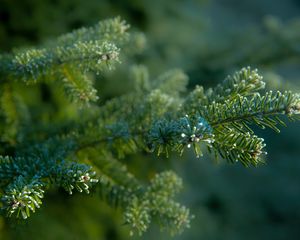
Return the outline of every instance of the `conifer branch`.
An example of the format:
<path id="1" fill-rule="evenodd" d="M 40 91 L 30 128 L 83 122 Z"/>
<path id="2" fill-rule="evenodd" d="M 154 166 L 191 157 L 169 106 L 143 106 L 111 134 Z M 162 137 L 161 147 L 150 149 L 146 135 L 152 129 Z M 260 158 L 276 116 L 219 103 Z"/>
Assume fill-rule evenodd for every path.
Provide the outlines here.
<path id="1" fill-rule="evenodd" d="M 9 216 L 16 214 L 16 217 L 21 217 L 25 219 L 30 216 L 30 211 L 35 212 L 35 207 L 39 208 L 42 203 L 43 193 L 52 186 L 58 186 L 62 187 L 71 194 L 74 188 L 80 192 L 84 191 L 89 194 L 89 187 L 94 183 L 98 182 L 97 178 L 93 178 L 95 172 L 91 171 L 91 166 L 74 162 L 63 160 L 72 148 L 71 142 L 64 142 L 63 146 L 57 147 L 57 140 L 51 140 L 43 144 L 36 145 L 31 148 L 28 148 L 22 153 L 23 157 L 12 158 L 10 157 L 0 157 L 0 173 L 1 179 L 0 186 L 5 189 L 2 198 L 3 207 Z"/>
<path id="2" fill-rule="evenodd" d="M 218 158 L 218 154 L 224 159 L 228 160 L 229 162 L 234 163 L 240 161 L 243 165 L 247 167 L 251 165 L 256 166 L 259 164 L 264 162 L 262 156 L 268 154 L 264 150 L 265 146 L 264 139 L 260 138 L 255 135 L 251 135 L 249 132 L 245 133 L 242 133 L 233 129 L 226 129 L 223 128 L 216 130 L 215 139 L 211 146 L 208 147 L 209 152 L 214 151 L 216 158 Z"/>
<path id="3" fill-rule="evenodd" d="M 123 211 L 124 221 L 130 228 L 132 234 L 143 234 L 153 221 L 172 234 L 180 233 L 190 225 L 191 216 L 188 209 L 174 200 L 182 188 L 183 182 L 173 171 L 156 172 L 147 184 L 140 180 L 129 171 L 123 158 L 141 151 L 169 157 L 173 151 L 181 155 L 186 149 L 193 148 L 197 157 L 202 156 L 204 146 L 217 157 L 221 157 L 232 163 L 239 162 L 246 166 L 256 166 L 263 162 L 265 144 L 263 139 L 255 135 L 252 126 L 257 125 L 263 128 L 270 127 L 279 133 L 279 126 L 286 126 L 285 119 L 298 120 L 300 113 L 300 95 L 289 92 L 263 92 L 265 84 L 258 72 L 245 67 L 215 87 L 207 90 L 199 86 L 187 94 L 188 76 L 179 69 L 173 69 L 152 80 L 147 68 L 141 65 L 135 65 L 130 71 L 134 86 L 131 92 L 109 100 L 101 106 L 95 105 L 80 111 L 74 110 L 74 117 L 69 121 L 55 121 L 46 127 L 42 124 L 38 130 L 31 123 L 30 130 L 25 131 L 22 126 L 31 111 L 27 110 L 26 104 L 13 86 L 11 80 L 15 80 L 16 86 L 22 80 L 28 83 L 40 81 L 58 81 L 64 88 L 67 96 L 73 101 L 83 103 L 96 102 L 98 98 L 93 82 L 93 73 L 101 73 L 114 66 L 119 59 L 119 55 L 130 41 L 134 41 L 127 32 L 129 26 L 118 18 L 103 21 L 91 28 L 82 28 L 36 48 L 20 50 L 11 54 L 0 55 L 0 101 L 0 124 L 1 142 L 9 142 L 9 148 L 5 145 L 0 148 L 4 155 L 0 157 L 0 181 L 2 208 L 7 215 L 26 219 L 41 206 L 44 195 L 50 189 L 62 188 L 70 194 L 74 191 L 89 193 L 94 185 L 96 194 L 111 205 L 120 207 Z"/>
<path id="4" fill-rule="evenodd" d="M 253 70 L 249 67 L 243 68 L 232 75 L 233 76 L 229 75 L 223 82 L 213 89 L 209 89 L 206 94 L 208 99 L 209 103 L 215 102 L 219 102 L 221 103 L 225 101 L 225 100 L 229 101 L 235 98 L 240 95 L 241 96 L 250 96 L 265 88 L 265 83 L 266 82 L 262 81 L 263 77 L 259 75 L 257 69 Z"/>
<path id="5" fill-rule="evenodd" d="M 290 92 L 286 92 L 282 93 L 278 91 L 274 94 L 271 90 L 264 95 L 257 94 L 251 98 L 247 98 L 239 95 L 232 101 L 226 100 L 224 104 L 213 103 L 199 112 L 206 117 L 213 127 L 234 123 L 255 124 L 263 128 L 269 127 L 278 132 L 280 131 L 276 125 L 285 125 L 279 117 L 283 115 L 289 116 L 291 119 L 295 115 L 299 114 L 299 96 Z M 240 128 L 243 125 L 239 125 Z"/>
<path id="6" fill-rule="evenodd" d="M 107 153 L 102 157 L 93 158 L 93 155 L 99 155 L 99 151 L 89 151 L 89 156 L 84 156 L 90 159 L 95 159 L 93 163 L 97 172 L 100 177 L 99 185 L 98 187 L 100 196 L 113 206 L 121 206 L 125 209 L 124 214 L 124 218 L 125 224 L 130 226 L 132 234 L 136 233 L 140 235 L 148 229 L 152 218 L 159 222 L 161 228 L 169 231 L 174 234 L 182 231 L 189 226 L 191 217 L 187 208 L 171 199 L 182 189 L 182 181 L 176 174 L 171 171 L 167 171 L 156 175 L 150 182 L 148 186 L 140 183 L 127 169 L 124 165 Z"/>
<path id="7" fill-rule="evenodd" d="M 1 66 L 0 73 L 10 79 L 20 79 L 27 83 L 34 83 L 41 80 L 63 79 L 62 84 L 68 89 L 67 94 L 71 100 L 87 102 L 97 100 L 96 91 L 93 87 L 87 73 L 92 72 L 99 74 L 106 69 L 112 69 L 119 60 L 119 56 L 120 50 L 118 46 L 121 47 L 129 41 L 129 34 L 126 32 L 129 27 L 126 23 L 117 18 L 104 21 L 99 23 L 93 27 L 87 28 L 82 28 L 71 33 L 61 36 L 55 41 L 51 41 L 39 48 L 23 49 L 18 50 L 13 54 L 0 56 Z M 73 82 L 76 78 L 76 84 Z"/>
<path id="8" fill-rule="evenodd" d="M 25 178 L 21 175 L 15 179 L 6 189 L 4 195 L 2 196 L 3 208 L 7 213 L 9 217 L 16 213 L 16 217 L 26 219 L 30 216 L 30 212 L 35 212 L 36 208 L 40 208 L 41 200 L 44 196 L 44 184 L 37 179 L 30 180 Z"/>

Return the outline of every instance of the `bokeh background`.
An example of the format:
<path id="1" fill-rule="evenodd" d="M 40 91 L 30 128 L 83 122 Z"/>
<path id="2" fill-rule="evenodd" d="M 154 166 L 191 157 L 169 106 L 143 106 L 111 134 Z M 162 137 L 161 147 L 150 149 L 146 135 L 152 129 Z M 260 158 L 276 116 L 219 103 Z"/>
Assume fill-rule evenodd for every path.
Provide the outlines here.
<path id="1" fill-rule="evenodd" d="M 116 74 L 98 81 L 102 96 L 106 98 L 117 96 L 126 90 L 128 79 L 120 79 L 121 72 L 132 63 L 141 63 L 147 65 L 153 77 L 171 68 L 182 68 L 190 78 L 189 89 L 198 84 L 208 88 L 219 82 L 228 74 L 244 66 L 257 67 L 265 77 L 270 89 L 292 89 L 300 92 L 300 0 L 294 0 L 185 0 L 41 0 L 0 0 L 0 51 L 5 52 L 17 47 L 35 45 L 81 26 L 88 26 L 108 17 L 120 16 L 128 21 L 134 30 L 143 32 L 145 37 L 140 39 L 143 50 L 128 62 L 123 62 Z M 206 156 L 200 159 L 188 154 L 182 160 L 175 157 L 167 161 L 150 156 L 136 158 L 133 171 L 142 173 L 151 164 L 159 168 L 174 167 L 185 182 L 185 189 L 179 198 L 189 207 L 195 216 L 190 229 L 174 239 L 186 240 L 253 240 L 296 240 L 300 239 L 300 140 L 300 123 L 292 123 L 279 135 L 269 130 L 256 130 L 266 141 L 268 154 L 265 165 L 255 168 L 246 169 L 238 164 L 230 166 L 224 162 L 218 163 Z M 0 239 L 42 239 L 99 240 L 103 239 L 118 240 L 129 239 L 128 230 L 123 226 L 120 210 L 112 209 L 98 199 L 91 196 L 82 196 L 70 197 L 64 193 L 47 195 L 43 209 L 25 223 L 9 225 L 0 217 Z M 172 239 L 153 226 L 141 239 Z"/>

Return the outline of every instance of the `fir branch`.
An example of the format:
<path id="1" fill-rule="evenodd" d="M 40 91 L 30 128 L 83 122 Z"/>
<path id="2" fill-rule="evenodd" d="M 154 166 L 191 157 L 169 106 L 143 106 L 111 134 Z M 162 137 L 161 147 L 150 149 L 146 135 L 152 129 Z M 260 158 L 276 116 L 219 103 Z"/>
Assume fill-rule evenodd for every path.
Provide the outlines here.
<path id="1" fill-rule="evenodd" d="M 8 156 L 0 156 L 0 187 L 8 185 L 14 178 L 16 174 L 16 165 L 13 164 L 13 159 Z"/>
<path id="2" fill-rule="evenodd" d="M 87 149 L 85 149 L 78 151 L 79 158 L 84 159 L 88 164 L 93 166 L 93 168 L 96 172 L 98 181 L 97 188 L 100 198 L 108 202 L 111 206 L 116 207 L 121 207 L 125 208 L 132 200 L 136 196 L 141 192 L 143 187 L 135 177 L 128 171 L 126 166 L 112 156 L 112 154 L 104 150 L 100 151 L 95 148 L 89 148 L 88 151 L 83 151 Z"/>
<path id="3" fill-rule="evenodd" d="M 239 71 L 232 75 L 230 75 L 221 83 L 215 88 L 207 91 L 206 95 L 208 99 L 209 103 L 218 102 L 222 103 L 226 100 L 230 100 L 233 99 L 239 95 L 242 96 L 250 96 L 256 93 L 260 90 L 265 88 L 265 83 L 266 82 L 262 81 L 263 77 L 259 75 L 257 69 L 253 70 L 249 67 L 243 68 Z"/>
<path id="4" fill-rule="evenodd" d="M 148 186 L 140 183 L 127 169 L 121 162 L 115 159 L 108 153 L 102 151 L 102 157 L 99 157 L 99 150 L 91 149 L 87 152 L 83 151 L 78 153 L 83 157 L 90 160 L 94 166 L 100 178 L 98 186 L 100 196 L 113 206 L 120 206 L 124 208 L 124 218 L 125 224 L 130 226 L 132 235 L 135 231 L 140 235 L 148 229 L 152 219 L 157 220 L 160 224 L 161 228 L 176 233 L 180 232 L 189 226 L 190 219 L 189 210 L 171 199 L 182 189 L 182 181 L 174 172 L 170 171 L 163 172 L 155 175 Z"/>
<path id="5" fill-rule="evenodd" d="M 285 125 L 283 117 L 298 119 L 300 112 L 300 96 L 289 92 L 276 92 L 258 93 L 266 86 L 258 72 L 247 67 L 228 77 L 216 87 L 206 91 L 199 86 L 185 96 L 188 77 L 181 70 L 173 69 L 161 75 L 152 81 L 145 66 L 134 66 L 131 71 L 135 91 L 110 100 L 101 106 L 95 106 L 84 112 L 74 111 L 74 125 L 66 127 L 67 123 L 53 123 L 61 126 L 54 131 L 52 126 L 38 131 L 34 129 L 25 140 L 16 141 L 19 131 L 24 134 L 20 126 L 25 118 L 25 111 L 20 111 L 23 101 L 19 100 L 9 80 L 22 80 L 27 83 L 41 81 L 58 81 L 65 88 L 66 94 L 73 101 L 87 103 L 98 100 L 97 91 L 93 84 L 93 73 L 97 74 L 112 68 L 119 59 L 120 50 L 129 42 L 136 40 L 130 38 L 127 32 L 129 26 L 118 18 L 104 21 L 91 28 L 82 28 L 36 48 L 19 50 L 11 54 L 0 55 L 1 93 L 1 108 L 0 119 L 1 140 L 17 143 L 9 156 L 0 156 L 0 181 L 3 209 L 8 216 L 27 218 L 41 206 L 44 193 L 50 188 L 62 187 L 71 195 L 74 190 L 89 193 L 92 186 L 96 183 L 99 196 L 113 206 L 120 206 L 124 213 L 124 222 L 130 227 L 132 234 L 136 233 L 140 235 L 148 229 L 152 221 L 157 221 L 161 228 L 174 234 L 180 233 L 190 225 L 191 216 L 188 209 L 174 200 L 175 196 L 182 188 L 183 182 L 172 170 L 155 174 L 148 184 L 144 183 L 132 174 L 120 159 L 140 151 L 155 152 L 159 155 L 164 154 L 168 157 L 171 151 L 182 154 L 186 148 L 193 148 L 197 157 L 202 156 L 202 146 L 206 145 L 209 151 L 233 163 L 238 161 L 247 166 L 257 166 L 262 160 L 265 150 L 264 140 L 255 135 L 251 128 L 254 123 L 263 128 L 269 127 L 279 132 L 278 125 Z M 124 47 L 129 51 L 133 49 Z M 86 117 L 81 116 L 87 113 Z"/>
<path id="6" fill-rule="evenodd" d="M 61 36 L 55 41 L 51 41 L 38 48 L 33 48 L 16 50 L 13 54 L 1 55 L 0 59 L 1 67 L 0 72 L 6 79 L 20 79 L 27 83 L 33 83 L 42 80 L 54 80 L 61 79 L 62 74 L 63 83 L 71 99 L 80 102 L 84 102 L 95 101 L 97 98 L 95 89 L 93 88 L 87 75 L 88 72 L 99 74 L 108 69 L 112 69 L 119 60 L 120 48 L 129 41 L 129 36 L 127 32 L 129 26 L 119 18 L 115 18 L 100 22 L 93 27 L 87 28 L 82 28 L 71 33 Z M 76 84 L 73 83 L 76 78 Z"/>
<path id="7" fill-rule="evenodd" d="M 95 26 L 87 28 L 83 27 L 70 33 L 65 34 L 60 37 L 55 41 L 48 43 L 54 46 L 59 45 L 67 46 L 72 45 L 77 42 L 85 42 L 90 41 L 97 40 L 101 39 L 102 41 L 113 42 L 119 45 L 123 44 L 129 40 L 129 35 L 127 31 L 130 26 L 123 20 L 119 17 L 109 19 L 98 22 Z"/>
<path id="8" fill-rule="evenodd" d="M 240 81 L 239 87 L 236 87 L 236 91 L 232 91 L 232 95 L 226 95 L 226 100 L 219 102 L 210 102 L 202 88 L 196 87 L 192 95 L 188 95 L 178 112 L 170 109 L 167 115 L 164 115 L 165 111 L 153 116 L 151 112 L 159 108 L 158 104 L 160 100 L 153 98 L 147 108 L 142 103 L 130 102 L 132 110 L 136 115 L 137 122 L 120 122 L 115 125 L 115 133 L 111 132 L 102 132 L 103 138 L 88 142 L 85 146 L 91 146 L 110 142 L 117 143 L 110 149 L 121 149 L 126 146 L 124 140 L 128 141 L 132 141 L 135 150 L 129 150 L 129 152 L 137 152 L 136 146 L 141 146 L 137 143 L 141 140 L 146 141 L 146 146 L 152 151 L 157 151 L 158 155 L 165 154 L 168 158 L 170 151 L 175 151 L 182 154 L 185 148 L 193 147 L 197 157 L 202 155 L 201 143 L 205 143 L 208 147 L 213 149 L 231 162 L 239 160 L 245 165 L 256 165 L 263 160 L 258 157 L 264 153 L 262 149 L 263 144 L 260 139 L 255 136 L 249 137 L 247 132 L 253 133 L 251 125 L 256 124 L 263 128 L 269 127 L 279 132 L 278 125 L 286 126 L 281 116 L 287 116 L 291 119 L 296 119 L 299 113 L 299 95 L 288 92 L 268 92 L 264 95 L 260 95 L 256 90 L 264 86 L 257 71 L 252 71 L 248 68 L 236 73 L 234 78 L 236 82 Z M 240 146 L 240 153 L 233 154 L 228 150 L 241 144 L 241 138 L 245 142 L 253 144 L 253 156 Z M 221 141 L 225 141 L 222 133 L 223 129 L 225 131 L 237 131 L 234 138 L 232 138 L 229 145 L 223 146 Z M 173 120 L 180 112 L 185 111 L 195 113 L 177 120 Z M 147 118 L 137 116 L 144 111 L 139 109 L 145 109 L 150 110 Z M 232 81 L 227 80 L 224 83 L 226 87 L 229 83 L 233 86 Z M 191 103 L 192 108 L 197 108 L 197 110 L 190 110 L 187 103 Z M 242 79 L 248 75 L 247 82 Z M 224 89 L 220 84 L 217 89 Z M 150 127 L 146 127 L 145 123 L 149 123 Z M 153 92 L 149 92 L 149 97 L 152 96 Z M 236 93 L 238 92 L 243 93 L 244 96 Z M 134 128 L 144 130 L 131 130 Z M 222 148 L 228 149 L 223 152 Z M 155 93 L 159 94 L 156 88 Z M 133 121 L 128 116 L 129 121 Z M 121 152 L 126 153 L 123 149 Z M 139 107 L 135 107 L 136 103 Z"/>
<path id="9" fill-rule="evenodd" d="M 269 127 L 278 132 L 280 131 L 277 126 L 279 124 L 285 126 L 283 122 L 279 117 L 285 115 L 293 119 L 299 114 L 299 95 L 288 92 L 280 93 L 279 91 L 275 93 L 271 91 L 262 96 L 257 93 L 253 97 L 249 98 L 238 95 L 234 100 L 230 101 L 226 100 L 224 104 L 214 103 L 199 110 L 202 116 L 206 117 L 212 126 L 213 127 L 237 123 L 239 128 L 249 124 L 256 124 L 262 128 Z"/>
<path id="10" fill-rule="evenodd" d="M 264 139 L 258 137 L 249 133 L 242 133 L 233 129 L 227 129 L 221 128 L 216 130 L 215 131 L 215 137 L 213 142 L 211 146 L 208 146 L 208 151 L 215 151 L 215 156 L 220 155 L 224 159 L 228 160 L 229 162 L 234 163 L 240 161 L 243 165 L 247 167 L 251 165 L 256 166 L 261 163 L 263 163 L 262 156 L 268 154 L 264 150 L 265 146 Z"/>
<path id="11" fill-rule="evenodd" d="M 2 195 L 3 208 L 7 213 L 9 217 L 15 214 L 17 218 L 21 218 L 26 219 L 30 216 L 30 212 L 35 212 L 36 208 L 40 208 L 41 200 L 44 196 L 44 187 L 45 189 L 44 183 L 40 182 L 39 180 L 35 178 L 31 179 L 27 179 L 21 175 L 15 179 L 6 189 L 3 196 Z"/>
<path id="12" fill-rule="evenodd" d="M 90 102 L 94 102 L 98 100 L 97 91 L 93 86 L 93 83 L 90 78 L 86 75 L 81 73 L 79 70 L 70 68 L 67 66 L 63 66 L 61 71 L 62 75 L 62 82 L 65 89 L 66 94 L 70 99 L 71 97 L 71 101 L 78 101 L 82 102 L 86 104 Z"/>
<path id="13" fill-rule="evenodd" d="M 125 217 L 125 223 L 131 225 L 132 228 L 131 235 L 133 235 L 135 231 L 138 235 L 142 235 L 147 230 L 152 219 L 156 220 L 159 224 L 162 230 L 168 230 L 172 234 L 179 234 L 185 229 L 190 227 L 190 221 L 192 217 L 190 216 L 189 211 L 186 207 L 179 204 L 171 199 L 170 198 L 182 188 L 182 182 L 172 171 L 159 173 L 151 180 L 150 185 L 146 189 L 144 194 L 138 198 L 134 198 L 130 203 L 127 208 L 124 215 Z"/>
<path id="14" fill-rule="evenodd" d="M 197 114 L 199 106 L 202 106 L 207 105 L 208 101 L 208 100 L 203 87 L 198 85 L 196 85 L 194 89 L 187 95 L 180 107 L 182 111 L 189 115 L 193 116 L 193 115 Z"/>
<path id="15" fill-rule="evenodd" d="M 9 216 L 16 214 L 15 216 L 18 217 L 26 218 L 30 216 L 30 211 L 34 212 L 36 207 L 40 207 L 43 193 L 52 186 L 58 186 L 62 187 L 71 194 L 74 188 L 80 192 L 84 191 L 89 194 L 89 189 L 93 184 L 99 182 L 95 177 L 95 172 L 91 170 L 91 166 L 65 160 L 66 156 L 72 148 L 66 141 L 64 145 L 60 146 L 58 140 L 51 140 L 43 144 L 39 144 L 25 150 L 22 157 L 13 158 L 0 156 L 0 174 L 1 178 L 0 185 L 4 190 L 4 194 L 2 198 L 3 208 Z"/>
<path id="16" fill-rule="evenodd" d="M 62 187 L 70 194 L 72 194 L 74 189 L 75 189 L 80 192 L 84 191 L 88 194 L 89 193 L 89 189 L 93 183 L 97 183 L 98 179 L 94 178 L 97 172 L 91 171 L 92 167 L 84 164 L 78 164 L 78 163 L 62 161 L 58 164 L 55 164 L 50 170 L 50 179 L 58 185 Z"/>
<path id="17" fill-rule="evenodd" d="M 151 146 L 152 151 L 156 150 L 158 155 L 162 153 L 169 155 L 169 151 L 176 151 L 182 154 L 185 147 L 189 148 L 193 146 L 197 157 L 201 156 L 202 152 L 200 146 L 200 142 L 206 142 L 210 143 L 212 140 L 212 130 L 209 125 L 204 118 L 197 116 L 192 119 L 188 117 L 190 116 L 186 116 L 176 121 L 159 120 L 154 123 L 150 129 L 148 137 L 148 145 Z"/>
<path id="18" fill-rule="evenodd" d="M 108 64 L 112 64 L 118 60 L 119 50 L 116 45 L 112 43 L 95 40 L 96 41 L 81 42 L 77 42 L 70 46 L 62 47 L 58 46 L 54 48 L 34 49 L 26 50 L 15 54 L 12 58 L 10 66 L 10 71 L 14 73 L 14 78 L 20 78 L 26 82 L 34 82 L 38 80 L 43 76 L 55 74 L 59 70 L 59 66 L 64 65 L 68 65 L 71 67 L 75 67 L 85 73 L 89 71 L 94 71 L 98 73 L 104 69 Z"/>

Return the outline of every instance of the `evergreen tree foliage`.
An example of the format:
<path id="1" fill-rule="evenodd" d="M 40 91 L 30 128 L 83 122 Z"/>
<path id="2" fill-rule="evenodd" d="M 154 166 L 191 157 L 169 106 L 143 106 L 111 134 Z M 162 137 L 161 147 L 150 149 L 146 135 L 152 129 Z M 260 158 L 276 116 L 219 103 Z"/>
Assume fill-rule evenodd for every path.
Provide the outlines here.
<path id="1" fill-rule="evenodd" d="M 134 64 L 127 72 L 132 81 L 132 90 L 122 95 L 105 101 L 101 99 L 101 90 L 94 86 L 101 86 L 101 77 L 119 66 L 121 55 L 125 60 L 133 51 L 141 36 L 138 32 L 129 33 L 129 25 L 119 18 L 103 20 L 93 27 L 82 28 L 33 48 L 18 49 L 6 54 L 0 55 L 0 130 L 1 136 L 0 179 L 2 212 L 6 217 L 26 219 L 41 207 L 48 192 L 62 189 L 71 194 L 75 191 L 94 194 L 114 207 L 119 207 L 123 210 L 124 223 L 130 227 L 130 233 L 140 235 L 146 232 L 152 222 L 156 222 L 162 229 L 174 234 L 180 233 L 190 226 L 190 222 L 193 217 L 188 208 L 176 201 L 176 196 L 183 187 L 183 181 L 171 170 L 152 173 L 147 182 L 132 173 L 126 157 L 141 154 L 156 154 L 166 159 L 172 154 L 182 155 L 189 147 L 194 150 L 196 157 L 201 157 L 206 150 L 216 158 L 222 158 L 231 163 L 239 162 L 245 166 L 257 166 L 264 161 L 266 153 L 264 140 L 255 134 L 255 127 L 270 128 L 280 133 L 280 126 L 286 126 L 287 120 L 299 120 L 300 108 L 300 95 L 296 93 L 265 90 L 265 82 L 256 69 L 245 67 L 229 76 L 217 86 L 206 89 L 198 85 L 191 91 L 187 91 L 188 77 L 181 69 L 172 69 L 155 78 L 151 77 L 146 66 Z M 58 113 L 56 117 L 45 114 L 48 105 L 42 101 L 50 87 L 53 92 L 51 96 Z"/>

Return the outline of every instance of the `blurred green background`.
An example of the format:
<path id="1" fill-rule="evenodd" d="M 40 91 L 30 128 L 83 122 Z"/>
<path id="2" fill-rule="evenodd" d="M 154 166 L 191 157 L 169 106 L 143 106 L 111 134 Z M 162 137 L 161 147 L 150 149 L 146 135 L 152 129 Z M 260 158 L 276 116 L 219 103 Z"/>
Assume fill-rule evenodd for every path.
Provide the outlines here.
<path id="1" fill-rule="evenodd" d="M 129 62 L 123 62 L 119 69 L 126 68 L 132 62 L 148 65 L 152 77 L 174 67 L 183 68 L 190 78 L 190 88 L 197 84 L 209 87 L 219 82 L 228 74 L 244 66 L 258 67 L 271 89 L 292 89 L 300 92 L 300 0 L 224 0 L 220 1 L 210 0 L 92 0 L 0 0 L 0 51 L 5 52 L 17 47 L 34 45 L 79 27 L 92 25 L 98 21 L 109 17 L 120 16 L 128 21 L 134 29 L 144 32 L 147 42 L 144 51 Z M 173 158 L 167 162 L 154 156 L 150 157 L 154 165 L 162 165 L 175 168 L 185 183 L 185 189 L 181 196 L 182 202 L 189 206 L 195 216 L 191 228 L 175 239 L 186 240 L 236 240 L 267 240 L 300 240 L 300 145 L 299 141 L 300 125 L 293 123 L 279 135 L 269 130 L 257 132 L 266 139 L 268 155 L 266 164 L 257 168 L 246 169 L 239 165 L 229 165 L 223 162 L 217 164 L 206 156 L 197 160 L 192 154 L 184 159 Z M 0 217 L 0 239 L 67 239 L 92 239 L 130 239 L 127 230 L 123 225 L 120 210 L 112 209 L 95 197 L 83 196 L 69 197 L 66 193 L 47 195 L 44 207 L 27 222 L 16 225 L 9 225 Z M 99 83 L 100 93 L 107 98 L 123 93 L 128 81 L 122 80 L 122 84 L 114 84 L 120 75 L 116 73 L 114 82 L 108 77 Z M 160 232 L 154 227 L 141 239 L 171 239 L 166 235 Z M 139 172 L 139 167 L 146 168 L 141 157 L 134 172 Z"/>

